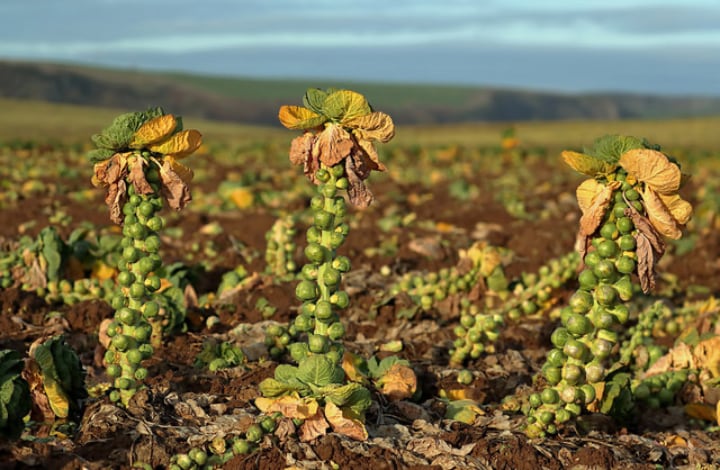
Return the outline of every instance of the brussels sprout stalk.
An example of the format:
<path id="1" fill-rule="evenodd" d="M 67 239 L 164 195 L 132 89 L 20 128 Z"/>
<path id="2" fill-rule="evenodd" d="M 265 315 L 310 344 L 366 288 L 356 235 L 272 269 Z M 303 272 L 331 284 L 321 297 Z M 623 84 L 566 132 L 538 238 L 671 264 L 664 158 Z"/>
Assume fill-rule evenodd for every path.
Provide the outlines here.
<path id="1" fill-rule="evenodd" d="M 583 256 L 584 268 L 578 275 L 579 287 L 561 313 L 562 325 L 554 331 L 551 338 L 554 348 L 550 350 L 542 370 L 548 385 L 542 392 L 531 395 L 529 401 L 527 435 L 538 436 L 556 432 L 558 425 L 578 416 L 594 402 L 594 409 L 613 411 L 612 399 L 597 395 L 597 391 L 616 386 L 619 382 L 612 383 L 611 372 L 618 368 L 620 361 L 628 358 L 620 356 L 619 335 L 629 316 L 627 304 L 638 291 L 649 293 L 655 283 L 655 264 L 663 254 L 665 246 L 662 235 L 680 239 L 682 225 L 688 221 L 692 208 L 676 194 L 682 181 L 679 165 L 641 139 L 619 136 L 600 138 L 587 153 L 563 152 L 563 158 L 573 168 L 592 177 L 581 184 L 576 192 L 582 213 L 576 248 Z"/>
<path id="2" fill-rule="evenodd" d="M 123 226 L 121 243 L 122 253 L 118 262 L 118 292 L 110 299 L 116 315 L 106 331 L 110 341 L 105 357 L 108 376 L 113 379 L 113 389 L 110 393 L 111 401 L 127 404 L 149 373 L 142 363 L 153 355 L 152 336 L 156 344 L 160 342 L 162 327 L 161 311 L 158 294 L 161 284 L 158 271 L 162 266 L 159 232 L 164 227 L 164 220 L 157 214 L 164 207 L 163 200 L 174 210 L 181 210 L 191 199 L 188 186 L 193 172 L 178 161 L 198 150 L 202 140 L 198 130 L 182 130 L 182 120 L 157 108 L 142 112 L 127 113 L 117 117 L 112 124 L 92 139 L 98 147 L 88 155 L 94 163 L 93 185 L 107 187 L 106 201 L 112 221 Z"/>

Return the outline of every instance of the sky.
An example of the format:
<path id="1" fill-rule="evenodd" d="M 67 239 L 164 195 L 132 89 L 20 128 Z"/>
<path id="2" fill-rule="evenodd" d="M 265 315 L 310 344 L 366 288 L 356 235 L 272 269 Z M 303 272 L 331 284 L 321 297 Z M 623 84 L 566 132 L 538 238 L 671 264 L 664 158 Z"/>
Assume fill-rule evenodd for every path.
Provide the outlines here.
<path id="1" fill-rule="evenodd" d="M 553 91 L 566 93 L 615 91 L 654 94 L 720 96 L 720 0 L 414 0 L 316 0 L 312 1 L 276 0 L 0 0 L 0 58 L 78 63 L 137 69 L 168 70 L 227 76 L 475 85 Z"/>

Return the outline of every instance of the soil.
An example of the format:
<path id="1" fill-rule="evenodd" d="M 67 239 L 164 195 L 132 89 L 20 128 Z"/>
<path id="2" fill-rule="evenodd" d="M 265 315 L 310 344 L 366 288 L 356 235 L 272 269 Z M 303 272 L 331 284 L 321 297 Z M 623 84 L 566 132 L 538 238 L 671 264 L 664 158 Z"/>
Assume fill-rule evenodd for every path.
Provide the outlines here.
<path id="1" fill-rule="evenodd" d="M 678 409 L 656 410 L 657 416 L 634 423 L 615 423 L 598 414 L 585 417 L 592 426 L 567 426 L 555 437 L 531 440 L 522 433 L 524 416 L 503 410 L 501 403 L 509 396 L 530 394 L 555 324 L 544 316 L 506 327 L 494 352 L 466 364 L 476 377 L 470 386 L 461 386 L 456 380 L 459 369 L 449 365 L 449 352 L 459 320 L 457 314 L 431 311 L 407 320 L 396 315 L 407 305 L 400 300 L 376 308 L 381 293 L 396 277 L 411 270 L 428 271 L 455 265 L 459 248 L 468 247 L 479 226 L 487 227 L 485 241 L 512 250 L 513 260 L 505 267 L 509 278 L 535 270 L 547 260 L 571 251 L 578 219 L 576 206 L 566 202 L 578 181 L 566 181 L 539 195 L 528 190 L 521 194 L 532 217 L 514 218 L 497 199 L 491 179 L 478 174 L 468 181 L 479 189 L 476 197 L 465 202 L 452 197 L 445 182 L 429 189 L 416 183 L 397 184 L 385 179 L 370 183 L 378 201 L 364 212 L 349 211 L 355 222 L 345 244 L 338 250 L 352 259 L 353 269 L 344 280 L 351 295 L 351 307 L 345 313 L 347 349 L 366 356 L 381 353 L 381 345 L 400 338 L 405 346 L 398 355 L 411 361 L 422 392 L 414 399 L 391 403 L 378 395 L 366 418 L 369 439 L 362 443 L 333 432 L 306 443 L 300 441 L 285 422 L 285 432 L 265 436 L 258 450 L 227 462 L 226 469 L 339 468 L 380 469 L 495 469 L 716 468 L 720 463 L 718 435 L 686 419 L 675 419 Z M 104 394 L 88 400 L 77 428 L 67 434 L 50 432 L 47 426 L 32 426 L 19 441 L 0 443 L 0 468 L 127 469 L 135 462 L 146 462 L 154 468 L 166 468 L 170 456 L 211 441 L 219 433 L 242 434 L 260 412 L 252 405 L 261 380 L 272 375 L 277 362 L 267 359 L 248 362 L 242 366 L 214 373 L 192 366 L 206 336 L 227 339 L 233 328 L 266 322 L 254 305 L 263 296 L 277 309 L 271 320 L 285 323 L 295 316 L 294 282 L 272 283 L 266 277 L 253 288 L 230 298 L 228 306 L 195 308 L 188 331 L 169 337 L 151 361 L 146 389 L 136 395 L 126 409 L 115 407 Z M 84 301 L 74 305 L 50 304 L 33 293 L 11 288 L 0 290 L 0 349 L 13 348 L 25 354 L 33 340 L 63 332 L 87 369 L 89 387 L 106 381 L 97 331 L 102 319 L 111 318 L 114 312 L 104 301 Z M 187 237 L 164 244 L 163 258 L 167 262 L 197 262 L 203 255 L 188 248 L 192 243 L 211 244 L 217 254 L 213 266 L 194 286 L 198 294 L 216 290 L 222 274 L 243 262 L 248 272 L 263 273 L 265 234 L 276 218 L 273 212 L 263 207 L 209 214 L 191 205 L 184 213 L 168 215 L 171 227 L 181 227 Z M 63 193 L 24 197 L 1 212 L 0 239 L 18 239 L 18 226 L 31 236 L 48 224 L 49 207 L 63 207 L 72 220 L 59 230 L 65 236 L 82 221 L 109 227 L 101 193 L 91 202 L 77 202 Z M 720 265 L 716 262 L 720 239 L 714 233 L 699 238 L 695 248 L 681 258 L 669 255 L 661 270 L 679 276 L 676 291 L 699 285 L 716 294 Z M 472 426 L 444 419 L 444 404 L 438 396 L 443 389 L 463 389 L 477 401 L 482 412 Z M 376 223 L 393 204 L 404 215 L 414 212 L 417 221 L 432 221 L 383 233 Z M 411 241 L 425 237 L 442 241 L 434 256 L 424 256 L 411 248 Z M 391 236 L 397 237 L 396 252 L 368 251 Z M 551 166 L 537 164 L 532 170 L 539 181 L 550 180 Z M 214 221 L 224 228 L 220 235 L 204 235 L 200 228 Z M 572 283 L 553 293 L 560 303 L 574 290 Z M 210 192 L 221 180 L 211 178 L 200 185 L 204 192 Z M 546 218 L 534 216 L 550 204 L 559 209 Z M 438 221 L 453 226 L 451 231 L 438 232 L 431 229 Z M 217 314 L 222 323 L 209 329 L 204 319 Z M 250 349 L 263 339 L 256 336 L 241 344 Z M 378 275 L 383 266 L 391 269 L 391 278 Z M 298 230 L 297 243 L 301 247 L 303 230 Z M 398 204 L 389 196 L 404 195 Z M 294 201 L 301 208 L 308 201 Z"/>

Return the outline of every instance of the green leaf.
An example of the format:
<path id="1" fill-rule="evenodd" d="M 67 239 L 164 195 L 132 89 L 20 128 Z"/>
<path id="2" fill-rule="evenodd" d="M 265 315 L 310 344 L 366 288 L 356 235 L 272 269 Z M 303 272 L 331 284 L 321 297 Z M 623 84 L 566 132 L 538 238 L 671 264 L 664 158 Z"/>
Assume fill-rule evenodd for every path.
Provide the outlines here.
<path id="1" fill-rule="evenodd" d="M 296 389 L 286 383 L 280 381 L 273 378 L 267 378 L 260 382 L 259 387 L 261 394 L 265 397 L 273 398 L 284 394 L 290 391 L 292 391 Z"/>
<path id="2" fill-rule="evenodd" d="M 293 366 L 285 364 L 279 364 L 275 370 L 274 377 L 281 382 L 288 383 L 293 380 L 297 379 L 298 373 L 298 367 Z"/>
<path id="3" fill-rule="evenodd" d="M 369 391 L 358 383 L 352 382 L 345 385 L 327 386 L 323 394 L 325 398 L 339 407 L 356 407 L 360 408 L 364 411 L 371 404 L 371 396 Z"/>
<path id="4" fill-rule="evenodd" d="M 370 377 L 374 379 L 378 379 L 385 375 L 387 372 L 393 365 L 398 364 L 408 366 L 410 365 L 409 361 L 402 359 L 397 356 L 389 356 L 382 359 L 379 364 L 374 356 L 368 361 L 368 369 Z"/>
<path id="5" fill-rule="evenodd" d="M 339 90 L 329 93 L 323 104 L 322 114 L 333 120 L 344 122 L 365 115 L 370 114 L 372 111 L 367 101 L 364 96 L 354 91 L 346 90 Z"/>
<path id="6" fill-rule="evenodd" d="M 316 113 L 321 114 L 323 109 L 323 104 L 327 96 L 327 92 L 318 88 L 309 88 L 306 92 L 303 98 L 303 102 L 304 106 L 310 109 Z"/>
<path id="7" fill-rule="evenodd" d="M 344 378 L 344 370 L 333 361 L 327 357 L 322 355 L 312 355 L 305 358 L 298 366 L 297 378 L 306 383 L 311 384 L 317 387 L 323 387 L 333 383 L 341 383 Z"/>
<path id="8" fill-rule="evenodd" d="M 645 140 L 633 136 L 611 135 L 606 135 L 599 138 L 594 142 L 592 147 L 584 150 L 584 153 L 604 161 L 612 163 L 617 163 L 621 155 L 631 149 L 648 148 L 649 146 Z"/>
<path id="9" fill-rule="evenodd" d="M 47 270 L 46 274 L 49 281 L 59 281 L 62 262 L 62 257 L 61 255 L 64 249 L 64 243 L 54 227 L 46 227 L 40 232 L 39 237 L 42 243 L 42 254 L 47 262 Z"/>
<path id="10" fill-rule="evenodd" d="M 97 149 L 90 150 L 87 154 L 88 159 L 93 163 L 98 163 L 106 160 L 110 158 L 115 154 L 114 150 L 106 148 L 99 148 Z"/>
<path id="11" fill-rule="evenodd" d="M 14 388 L 14 382 L 10 376 L 2 377 L 2 381 L 0 387 L 0 402 L 5 403 L 10 403 L 12 396 Z"/>

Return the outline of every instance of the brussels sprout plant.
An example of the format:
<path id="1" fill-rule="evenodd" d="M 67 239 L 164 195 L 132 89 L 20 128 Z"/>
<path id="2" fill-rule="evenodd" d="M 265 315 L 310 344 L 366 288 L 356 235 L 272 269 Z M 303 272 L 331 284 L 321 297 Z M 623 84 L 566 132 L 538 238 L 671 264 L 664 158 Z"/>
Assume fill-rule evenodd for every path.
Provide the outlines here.
<path id="1" fill-rule="evenodd" d="M 180 210 L 192 200 L 188 186 L 193 174 L 191 170 L 178 161 L 194 152 L 201 146 L 201 134 L 196 130 L 183 130 L 182 119 L 166 113 L 160 108 L 152 108 L 142 112 L 127 113 L 117 117 L 110 126 L 91 138 L 98 148 L 88 154 L 94 165 L 93 185 L 107 188 L 105 201 L 109 208 L 111 221 L 123 226 L 122 255 L 118 263 L 117 292 L 110 301 L 116 315 L 106 331 L 111 341 L 105 357 L 108 375 L 114 379 L 110 400 L 126 405 L 147 375 L 147 369 L 142 366 L 143 361 L 153 355 L 152 334 L 159 336 L 162 327 L 161 306 L 156 297 L 160 284 L 160 277 L 157 272 L 162 267 L 159 233 L 165 225 L 164 219 L 158 214 L 165 202 L 171 209 Z"/>
<path id="2" fill-rule="evenodd" d="M 325 417 L 335 414 L 333 406 L 348 410 L 353 418 L 361 422 L 366 408 L 370 403 L 368 391 L 355 382 L 344 386 L 345 374 L 341 366 L 344 351 L 341 341 L 346 331 L 338 313 L 349 305 L 349 296 L 341 287 L 342 275 L 350 270 L 350 259 L 336 253 L 348 234 L 349 226 L 345 221 L 347 208 L 343 193 L 347 193 L 350 203 L 363 209 L 372 202 L 373 196 L 364 183 L 372 170 L 384 171 L 385 167 L 379 160 L 373 141 L 388 142 L 394 135 L 393 122 L 387 114 L 373 111 L 364 97 L 354 91 L 309 89 L 304 97 L 304 106 L 282 106 L 279 113 L 280 122 L 289 129 L 304 131 L 302 135 L 292 141 L 289 157 L 292 163 L 303 166 L 306 177 L 318 187 L 310 205 L 313 221 L 306 234 L 307 242 L 304 253 L 308 261 L 301 269 L 300 280 L 296 287 L 296 297 L 303 303 L 293 325 L 297 332 L 307 334 L 307 341 L 293 343 L 287 346 L 298 366 L 282 365 L 277 368 L 274 378 L 263 381 L 260 386 L 266 401 L 262 401 L 262 411 L 287 411 L 288 407 L 273 405 L 284 398 L 317 400 L 313 410 L 325 403 Z M 314 414 L 291 417 L 304 419 L 314 418 Z"/>
<path id="3" fill-rule="evenodd" d="M 561 315 L 562 325 L 554 331 L 551 338 L 554 348 L 549 351 L 542 372 L 548 385 L 543 391 L 530 396 L 526 432 L 532 436 L 556 432 L 558 425 L 576 417 L 591 405 L 602 411 L 610 406 L 598 407 L 618 358 L 618 333 L 629 318 L 628 302 L 638 290 L 648 294 L 655 286 L 655 266 L 665 250 L 664 236 L 678 240 L 693 211 L 690 204 L 677 193 L 685 179 L 677 162 L 643 140 L 624 136 L 606 136 L 596 141 L 593 147 L 582 153 L 566 151 L 562 154 L 564 161 L 574 169 L 590 177 L 578 186 L 577 197 L 582 214 L 575 247 L 582 257 L 584 265 L 578 276 L 579 289 L 573 294 Z M 612 379 L 614 385 L 624 383 L 617 376 Z M 637 289 L 634 275 L 639 282 Z"/>

